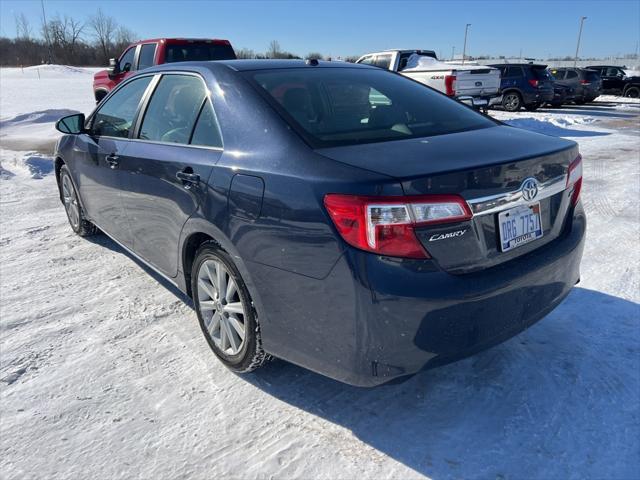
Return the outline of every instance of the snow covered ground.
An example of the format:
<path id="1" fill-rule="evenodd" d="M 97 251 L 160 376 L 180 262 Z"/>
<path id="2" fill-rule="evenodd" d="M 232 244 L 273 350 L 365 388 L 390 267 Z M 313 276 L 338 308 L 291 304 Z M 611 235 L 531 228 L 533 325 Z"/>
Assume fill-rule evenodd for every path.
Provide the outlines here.
<path id="1" fill-rule="evenodd" d="M 585 161 L 583 199 L 589 218 L 588 240 L 582 267 L 582 280 L 567 300 L 545 319 L 512 340 L 467 360 L 419 374 L 402 384 L 370 389 L 352 388 L 278 360 L 262 371 L 243 377 L 232 374 L 214 359 L 202 337 L 189 302 L 177 290 L 136 262 L 103 235 L 85 240 L 72 234 L 57 196 L 49 155 L 55 134 L 50 123 L 67 110 L 91 111 L 91 71 L 61 67 L 42 67 L 38 70 L 0 69 L 0 451 L 0 477 L 8 479 L 41 478 L 335 478 L 495 478 L 499 479 L 638 478 L 640 454 L 640 103 L 607 97 L 589 105 L 515 113 L 492 111 L 492 115 L 513 125 L 578 140 Z"/>

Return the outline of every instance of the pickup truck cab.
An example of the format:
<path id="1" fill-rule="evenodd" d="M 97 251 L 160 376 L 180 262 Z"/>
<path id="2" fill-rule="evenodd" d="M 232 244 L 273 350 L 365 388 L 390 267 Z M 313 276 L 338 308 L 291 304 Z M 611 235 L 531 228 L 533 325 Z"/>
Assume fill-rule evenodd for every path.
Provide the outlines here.
<path id="1" fill-rule="evenodd" d="M 477 108 L 486 108 L 492 100 L 500 96 L 500 70 L 485 66 L 452 64 L 440 62 L 433 50 L 388 50 L 380 52 L 366 54 L 359 58 L 356 63 L 367 64 L 397 72 Z"/>
<path id="2" fill-rule="evenodd" d="M 627 97 L 636 98 L 640 98 L 640 77 L 636 76 L 628 76 L 623 67 L 602 65 L 596 66 L 589 66 L 588 69 L 597 71 L 600 75 L 602 80 L 602 90 L 604 94 L 621 95 Z"/>
<path id="3" fill-rule="evenodd" d="M 124 80 L 138 71 L 160 64 L 189 61 L 224 60 L 236 59 L 235 53 L 229 41 L 220 39 L 159 38 L 139 41 L 128 46 L 118 59 L 110 59 L 110 68 L 97 72 L 94 76 L 93 89 L 96 103 L 100 102 L 112 89 Z"/>

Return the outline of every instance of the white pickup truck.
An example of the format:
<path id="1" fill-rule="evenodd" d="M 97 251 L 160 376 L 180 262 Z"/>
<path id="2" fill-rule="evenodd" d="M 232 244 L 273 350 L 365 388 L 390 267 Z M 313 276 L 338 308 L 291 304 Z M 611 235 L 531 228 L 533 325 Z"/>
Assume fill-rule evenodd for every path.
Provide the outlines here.
<path id="1" fill-rule="evenodd" d="M 500 72 L 497 68 L 475 65 L 467 65 L 443 63 L 438 60 L 435 52 L 428 50 L 385 50 L 385 51 L 367 54 L 359 58 L 356 63 L 367 64 L 397 72 L 477 108 L 486 109 L 490 102 L 495 103 L 500 94 Z"/>

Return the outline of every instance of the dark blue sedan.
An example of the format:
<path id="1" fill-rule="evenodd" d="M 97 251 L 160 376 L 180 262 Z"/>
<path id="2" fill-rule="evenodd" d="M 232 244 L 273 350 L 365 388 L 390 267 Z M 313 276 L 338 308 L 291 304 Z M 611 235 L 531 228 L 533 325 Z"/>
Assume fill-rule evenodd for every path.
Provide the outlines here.
<path id="1" fill-rule="evenodd" d="M 216 356 L 233 371 L 248 373 L 273 355 L 353 385 L 372 386 L 458 359 L 510 338 L 554 310 L 578 280 L 587 220 L 579 200 L 582 177 L 581 159 L 576 143 L 504 126 L 415 81 L 372 67 L 335 62 L 242 60 L 175 64 L 145 70 L 111 92 L 86 120 L 82 114 L 61 118 L 56 127 L 65 134 L 56 148 L 56 176 L 71 228 L 82 237 L 101 231 L 171 281 L 192 298 L 203 333 Z"/>

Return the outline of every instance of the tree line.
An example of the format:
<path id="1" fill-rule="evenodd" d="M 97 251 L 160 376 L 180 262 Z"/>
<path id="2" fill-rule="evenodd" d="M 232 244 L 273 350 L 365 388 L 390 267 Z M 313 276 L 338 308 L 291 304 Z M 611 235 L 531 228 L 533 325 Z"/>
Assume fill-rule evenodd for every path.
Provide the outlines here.
<path id="1" fill-rule="evenodd" d="M 15 14 L 16 38 L 0 37 L 0 66 L 26 66 L 50 63 L 83 66 L 100 66 L 107 65 L 110 58 L 118 57 L 128 45 L 139 39 L 135 32 L 121 24 L 98 8 L 95 14 L 82 21 L 67 15 L 61 16 L 57 14 L 51 19 L 41 18 L 40 24 L 34 27 L 23 13 Z M 308 58 L 331 60 L 319 52 L 311 52 L 303 57 L 282 49 L 278 41 L 273 39 L 264 53 L 245 48 L 236 49 L 237 58 L 297 59 Z M 357 57 L 345 59 L 353 62 Z"/>

